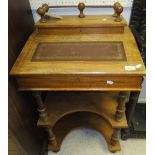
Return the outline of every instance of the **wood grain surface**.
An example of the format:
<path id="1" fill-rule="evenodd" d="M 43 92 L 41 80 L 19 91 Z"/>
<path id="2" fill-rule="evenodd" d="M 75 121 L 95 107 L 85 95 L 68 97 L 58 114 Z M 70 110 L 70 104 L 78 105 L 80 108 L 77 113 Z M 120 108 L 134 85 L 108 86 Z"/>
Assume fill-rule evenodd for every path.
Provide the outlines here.
<path id="1" fill-rule="evenodd" d="M 68 35 L 79 34 L 79 33 L 82 34 L 105 34 L 122 33 L 124 32 L 124 28 L 127 24 L 123 17 L 121 15 L 122 21 L 120 22 L 116 22 L 114 17 L 111 15 L 89 15 L 84 18 L 80 18 L 77 16 L 63 16 L 63 18 L 62 20 L 58 19 L 48 19 L 46 23 L 37 22 L 35 25 L 37 29 L 40 34 L 53 34 L 57 35 L 64 34 Z"/>
<path id="2" fill-rule="evenodd" d="M 57 27 L 55 28 L 62 27 L 92 27 L 90 28 L 95 27 L 112 26 L 123 26 L 121 27 L 127 26 L 127 24 L 125 20 L 121 15 L 121 18 L 124 19 L 120 22 L 116 22 L 114 17 L 111 15 L 88 15 L 84 18 L 79 18 L 78 16 L 74 15 L 66 15 L 68 16 L 63 16 L 62 15 L 63 19 L 55 19 L 55 18 L 47 20 L 47 22 L 46 23 L 42 23 L 39 21 L 34 25 L 38 28 L 51 28 Z"/>
<path id="3" fill-rule="evenodd" d="M 138 76 L 125 76 L 127 77 L 122 76 L 108 75 L 109 76 L 103 75 L 94 75 L 90 74 L 82 75 L 70 75 L 62 74 L 60 75 L 54 75 L 34 76 L 18 77 L 16 78 L 19 88 L 19 90 L 39 90 L 46 91 L 44 90 L 51 91 L 49 90 L 62 91 L 68 91 L 72 90 L 77 91 L 88 91 L 86 90 L 95 91 L 139 91 L 141 88 L 142 77 Z M 114 83 L 112 84 L 108 84 L 107 81 L 111 81 Z"/>
<path id="4" fill-rule="evenodd" d="M 136 43 L 132 34 L 128 27 L 127 29 L 126 27 L 125 33 L 121 34 L 117 34 L 95 35 L 91 35 L 93 34 L 85 35 L 75 35 L 71 36 L 61 35 L 40 35 L 36 32 L 33 33 L 27 42 L 25 46 L 11 71 L 11 75 L 21 76 L 28 75 L 34 75 L 61 74 L 84 74 L 88 73 L 95 74 L 102 74 L 106 75 L 108 74 L 129 75 L 145 75 L 145 68 L 141 57 L 138 50 Z M 57 61 L 53 62 L 31 62 L 32 57 L 39 43 L 44 42 L 68 42 L 73 41 L 71 42 L 76 42 L 77 40 L 82 42 L 85 41 L 89 42 L 96 41 L 122 41 L 124 46 L 125 52 L 127 59 L 127 61 L 121 61 L 116 63 L 115 61 L 105 61 L 99 62 L 93 61 L 81 62 L 77 61 L 69 62 L 64 61 L 58 62 Z M 143 65 L 138 70 L 130 71 L 125 70 L 125 66 L 129 65 L 130 66 L 135 66 L 139 64 Z"/>
<path id="5" fill-rule="evenodd" d="M 11 70 L 10 74 L 16 77 L 18 85 L 20 90 L 116 90 L 129 90 L 133 91 L 141 89 L 142 76 L 146 75 L 145 74 L 145 68 L 134 38 L 129 28 L 126 25 L 124 33 L 114 34 L 91 34 L 93 33 L 85 34 L 81 33 L 69 35 L 65 35 L 63 29 L 62 29 L 60 34 L 55 35 L 49 34 L 43 34 L 36 31 L 31 35 L 16 62 Z M 124 53 L 126 56 L 126 61 L 122 60 L 118 61 L 111 60 L 107 61 L 96 61 L 94 56 L 90 61 L 41 61 L 32 61 L 32 58 L 39 44 L 46 42 L 47 43 L 52 44 L 56 43 L 59 44 L 62 42 L 68 43 L 72 42 L 74 45 L 78 40 L 80 49 L 80 43 L 89 42 L 89 44 L 93 44 L 93 42 L 122 42 L 124 47 Z M 61 23 L 66 26 L 68 20 L 73 20 L 70 16 L 65 18 L 61 21 L 54 22 L 50 21 L 44 24 L 39 22 L 37 26 L 45 27 L 49 29 L 48 27 L 55 25 L 56 26 L 61 27 Z M 91 24 L 92 20 L 88 19 L 85 20 L 77 18 L 74 23 L 81 27 L 87 24 L 87 28 L 90 23 L 90 28 L 94 28 Z M 131 66 L 135 67 L 136 65 L 140 65 L 140 68 L 136 68 L 135 70 L 126 70 L 125 67 L 127 66 Z M 96 15 L 96 21 L 94 17 L 93 20 L 96 24 L 102 24 L 97 19 L 102 17 Z M 108 85 L 106 81 L 111 80 L 115 83 L 112 85 Z M 63 49 L 60 44 L 57 48 L 63 52 Z M 72 29 L 71 23 L 68 23 L 68 27 L 71 26 L 70 29 Z M 113 26 L 114 21 L 111 21 L 111 26 Z M 94 51 L 90 49 L 90 53 Z M 81 25 L 79 24 L 84 23 Z"/>

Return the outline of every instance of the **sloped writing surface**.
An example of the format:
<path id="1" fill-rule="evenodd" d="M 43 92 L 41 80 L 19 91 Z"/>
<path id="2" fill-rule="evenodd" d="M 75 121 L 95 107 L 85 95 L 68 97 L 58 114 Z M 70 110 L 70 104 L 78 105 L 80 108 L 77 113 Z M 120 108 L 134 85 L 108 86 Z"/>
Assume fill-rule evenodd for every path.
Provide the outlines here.
<path id="1" fill-rule="evenodd" d="M 101 41 L 99 42 L 42 42 L 38 44 L 31 61 L 124 61 L 128 60 L 126 58 L 123 42 L 117 41 L 114 42 L 110 41 Z"/>

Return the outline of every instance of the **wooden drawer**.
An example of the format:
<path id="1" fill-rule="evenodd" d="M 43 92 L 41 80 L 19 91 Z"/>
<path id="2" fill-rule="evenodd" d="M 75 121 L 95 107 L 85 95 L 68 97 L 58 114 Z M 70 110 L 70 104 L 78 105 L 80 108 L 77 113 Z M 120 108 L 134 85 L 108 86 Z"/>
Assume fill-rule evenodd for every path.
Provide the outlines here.
<path id="1" fill-rule="evenodd" d="M 91 28 L 87 27 L 83 28 L 78 27 L 68 28 L 55 28 L 55 27 L 50 29 L 46 28 L 38 28 L 38 30 L 39 34 L 43 34 L 58 35 L 63 35 L 61 34 L 66 35 L 81 34 L 110 34 L 117 33 L 115 34 L 120 33 L 124 33 L 124 28 L 123 26 L 119 26 L 111 27 L 107 26 L 109 27 L 97 27 Z"/>
<path id="2" fill-rule="evenodd" d="M 136 76 L 111 76 L 93 75 L 50 75 L 46 76 L 41 76 L 21 77 L 17 77 L 17 82 L 20 90 L 59 90 L 57 91 L 66 90 L 75 90 L 79 91 L 81 90 L 85 91 L 89 90 L 91 91 L 95 90 L 100 91 L 98 90 L 109 91 L 115 91 L 113 90 L 120 91 L 139 91 L 141 88 L 142 77 Z"/>

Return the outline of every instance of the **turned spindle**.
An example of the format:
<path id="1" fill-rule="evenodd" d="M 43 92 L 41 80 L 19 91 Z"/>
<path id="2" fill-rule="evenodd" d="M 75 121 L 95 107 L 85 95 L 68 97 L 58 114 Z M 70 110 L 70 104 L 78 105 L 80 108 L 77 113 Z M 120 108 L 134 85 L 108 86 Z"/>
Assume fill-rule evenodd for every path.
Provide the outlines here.
<path id="1" fill-rule="evenodd" d="M 42 93 L 39 91 L 34 91 L 33 94 L 34 98 L 35 97 L 37 105 L 37 111 L 38 109 L 40 119 L 45 123 L 48 122 L 48 117 L 46 111 L 46 109 L 43 102 L 41 95 Z M 55 147 L 57 147 L 57 142 L 55 138 L 55 136 L 51 128 L 50 127 L 46 127 L 45 129 L 47 132 L 48 133 L 48 137 L 49 143 Z"/>
<path id="2" fill-rule="evenodd" d="M 118 100 L 118 104 L 115 116 L 117 122 L 118 120 L 118 122 L 122 121 L 123 115 L 125 111 L 125 106 L 128 95 L 128 92 L 120 92 Z"/>
<path id="3" fill-rule="evenodd" d="M 114 3 L 113 7 L 115 12 L 114 11 L 113 17 L 117 17 L 115 19 L 116 22 L 120 22 L 122 20 L 120 14 L 121 16 L 121 14 L 123 11 L 123 7 L 119 2 L 115 2 L 117 3 Z"/>
<path id="4" fill-rule="evenodd" d="M 80 11 L 79 17 L 82 18 L 86 17 L 85 16 L 83 12 L 85 8 L 85 4 L 83 3 L 79 3 L 78 6 L 78 8 Z"/>
<path id="5" fill-rule="evenodd" d="M 46 108 L 44 106 L 41 95 L 41 92 L 37 91 L 36 91 L 34 92 L 33 93 L 34 98 L 35 97 L 37 105 L 37 111 L 38 109 L 40 119 L 44 122 L 47 122 L 48 118 L 47 117 Z"/>
<path id="6" fill-rule="evenodd" d="M 119 139 L 118 134 L 120 129 L 114 129 L 113 132 L 110 142 L 111 145 L 114 146 L 118 143 Z"/>
<path id="7" fill-rule="evenodd" d="M 50 144 L 55 147 L 57 147 L 57 142 L 54 134 L 51 128 L 49 127 L 47 127 L 46 130 L 48 134 L 48 136 L 49 144 Z"/>

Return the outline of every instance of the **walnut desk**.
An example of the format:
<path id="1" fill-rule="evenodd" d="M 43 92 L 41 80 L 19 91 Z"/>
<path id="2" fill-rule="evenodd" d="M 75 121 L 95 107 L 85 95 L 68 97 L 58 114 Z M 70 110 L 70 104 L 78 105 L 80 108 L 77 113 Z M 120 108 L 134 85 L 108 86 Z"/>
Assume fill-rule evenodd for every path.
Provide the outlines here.
<path id="1" fill-rule="evenodd" d="M 140 91 L 143 77 L 145 74 L 145 68 L 134 38 L 122 15 L 121 17 L 121 21 L 114 20 L 117 18 L 110 15 L 98 15 L 94 16 L 92 15 L 81 18 L 78 16 L 63 16 L 63 19 L 45 18 L 42 19 L 36 23 L 36 30 L 29 38 L 13 67 L 10 73 L 16 79 L 19 91 L 32 91 L 36 99 L 38 108 L 39 115 L 38 126 L 46 129 L 48 134 L 49 142 L 49 149 L 55 151 L 59 150 L 63 139 L 70 130 L 79 127 L 89 127 L 94 128 L 103 134 L 106 140 L 108 147 L 111 152 L 120 151 L 120 146 L 118 136 L 119 129 L 128 127 L 125 112 L 125 105 L 128 94 L 132 91 Z M 41 96 L 42 91 L 46 91 L 47 95 L 44 104 Z"/>

